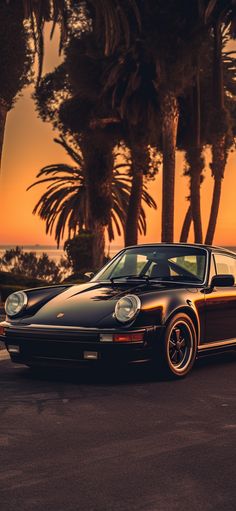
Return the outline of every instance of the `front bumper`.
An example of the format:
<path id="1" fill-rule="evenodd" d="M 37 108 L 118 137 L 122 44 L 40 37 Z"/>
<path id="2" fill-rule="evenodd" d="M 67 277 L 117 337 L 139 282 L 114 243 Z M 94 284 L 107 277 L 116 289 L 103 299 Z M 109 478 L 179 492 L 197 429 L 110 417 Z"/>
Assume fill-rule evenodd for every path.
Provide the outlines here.
<path id="1" fill-rule="evenodd" d="M 124 332 L 111 330 L 87 329 L 72 327 L 57 327 L 46 325 L 13 325 L 9 323 L 1 324 L 4 325 L 5 334 L 0 338 L 4 341 L 13 362 L 21 364 L 43 366 L 52 366 L 59 367 L 64 366 L 91 365 L 97 363 L 114 364 L 123 363 L 138 363 L 151 360 L 153 353 L 153 348 L 156 344 L 162 333 L 163 327 L 152 326 L 136 329 L 129 329 L 129 333 L 143 333 L 143 341 L 133 342 L 124 342 L 120 343 L 112 341 L 101 342 L 101 335 L 104 334 L 106 339 L 115 334 L 124 333 Z M 16 348 L 12 352 L 11 347 Z"/>

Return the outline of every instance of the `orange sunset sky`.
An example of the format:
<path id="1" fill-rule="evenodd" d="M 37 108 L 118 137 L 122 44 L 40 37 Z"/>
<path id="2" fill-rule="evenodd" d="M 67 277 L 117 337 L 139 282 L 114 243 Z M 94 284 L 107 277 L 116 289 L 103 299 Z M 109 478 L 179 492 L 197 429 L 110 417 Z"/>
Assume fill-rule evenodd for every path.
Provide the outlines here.
<path id="1" fill-rule="evenodd" d="M 44 123 L 37 117 L 31 97 L 33 85 L 23 91 L 14 108 L 8 115 L 0 180 L 0 201 L 1 211 L 0 234 L 0 244 L 40 244 L 55 245 L 54 238 L 46 235 L 44 223 L 38 218 L 32 215 L 33 207 L 45 189 L 44 187 L 37 187 L 27 192 L 26 189 L 35 179 L 36 174 L 40 168 L 48 164 L 57 163 L 72 163 L 61 147 L 53 142 L 55 134 L 48 123 Z M 219 218 L 214 243 L 220 245 L 236 245 L 236 150 L 230 154 L 223 184 L 223 190 Z M 175 211 L 175 241 L 178 241 L 183 220 L 187 207 L 185 198 L 188 194 L 188 183 L 187 178 L 183 177 L 183 156 L 178 152 L 177 160 Z M 148 228 L 147 237 L 140 237 L 139 241 L 144 242 L 160 241 L 161 221 L 161 188 L 162 176 L 160 171 L 154 182 L 150 183 L 149 189 L 158 204 L 158 211 L 147 211 Z M 213 182 L 207 165 L 202 191 L 202 208 L 203 224 L 205 231 L 207 224 L 211 202 Z M 58 38 L 54 37 L 53 42 L 46 41 L 44 72 L 51 71 L 58 62 Z M 123 245 L 123 238 L 116 237 L 114 245 Z M 232 50 L 236 50 L 236 42 L 230 44 Z"/>

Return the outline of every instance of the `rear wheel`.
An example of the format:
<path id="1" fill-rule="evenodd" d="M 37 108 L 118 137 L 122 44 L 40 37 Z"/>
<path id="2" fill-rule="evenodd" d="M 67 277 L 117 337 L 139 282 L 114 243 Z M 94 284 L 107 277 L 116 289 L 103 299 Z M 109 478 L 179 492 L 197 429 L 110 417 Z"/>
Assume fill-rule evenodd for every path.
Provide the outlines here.
<path id="1" fill-rule="evenodd" d="M 197 350 L 197 339 L 196 330 L 192 320 L 186 313 L 178 313 L 169 322 L 166 328 L 164 339 L 160 343 L 158 353 L 158 366 L 160 374 L 168 377 L 177 378 L 181 378 L 187 375 L 195 362 Z"/>

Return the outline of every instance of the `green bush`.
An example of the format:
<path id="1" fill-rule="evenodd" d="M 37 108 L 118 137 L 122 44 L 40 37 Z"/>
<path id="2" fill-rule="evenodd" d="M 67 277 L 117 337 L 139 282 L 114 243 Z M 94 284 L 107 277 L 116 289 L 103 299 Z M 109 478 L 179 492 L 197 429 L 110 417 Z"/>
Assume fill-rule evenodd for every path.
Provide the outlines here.
<path id="1" fill-rule="evenodd" d="M 17 246 L 15 248 L 6 250 L 0 260 L 0 270 L 12 274 L 24 279 L 26 277 L 34 282 L 36 280 L 42 280 L 51 283 L 59 283 L 68 269 L 68 262 L 62 258 L 59 264 L 58 264 L 53 260 L 49 258 L 47 253 L 42 253 L 38 258 L 36 252 L 25 252 L 21 247 Z"/>
<path id="2" fill-rule="evenodd" d="M 21 275 L 13 274 L 14 273 L 0 271 L 0 301 L 5 301 L 8 296 L 12 293 L 24 289 L 38 287 L 47 285 L 48 284 L 44 281 L 37 279 L 28 278 Z"/>
<path id="3" fill-rule="evenodd" d="M 14 292 L 19 291 L 25 289 L 25 287 L 23 286 L 16 286 L 0 285 L 0 301 L 1 303 L 1 299 L 4 303 L 8 296 Z"/>
<path id="4" fill-rule="evenodd" d="M 25 276 L 14 273 L 2 271 L 0 271 L 0 287 L 3 285 L 11 285 L 31 287 L 35 287 L 48 284 L 44 281 L 44 280 L 26 277 Z"/>
<path id="5" fill-rule="evenodd" d="M 64 245 L 64 249 L 66 253 L 74 274 L 82 273 L 86 271 L 90 271 L 93 270 L 92 263 L 93 260 L 92 255 L 93 238 L 93 234 L 87 232 L 83 232 L 76 236 L 72 239 L 67 240 Z"/>

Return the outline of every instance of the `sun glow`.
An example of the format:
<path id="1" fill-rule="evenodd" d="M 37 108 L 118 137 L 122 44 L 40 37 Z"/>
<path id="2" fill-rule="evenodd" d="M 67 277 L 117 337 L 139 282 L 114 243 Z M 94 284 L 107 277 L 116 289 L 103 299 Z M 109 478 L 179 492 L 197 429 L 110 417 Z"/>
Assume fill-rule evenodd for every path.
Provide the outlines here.
<path id="1" fill-rule="evenodd" d="M 43 166 L 53 163 L 72 163 L 61 146 L 54 143 L 53 139 L 57 135 L 48 123 L 43 123 L 37 116 L 31 96 L 33 90 L 32 86 L 25 90 L 13 110 L 8 114 L 0 180 L 0 199 L 1 211 L 0 234 L 0 244 L 55 244 L 53 237 L 45 234 L 45 225 L 37 216 L 32 216 L 32 210 L 45 188 L 39 186 L 27 192 L 26 188 L 35 180 L 36 174 Z M 229 157 L 222 189 L 222 197 L 214 244 L 225 245 L 236 245 L 236 216 L 234 212 L 235 205 L 236 165 L 236 152 L 231 152 Z M 178 152 L 177 157 L 176 190 L 175 197 L 175 241 L 179 240 L 180 232 L 188 204 L 186 198 L 189 194 L 187 177 L 183 177 L 183 155 Z M 147 217 L 148 229 L 146 238 L 140 237 L 140 242 L 149 242 L 160 241 L 161 225 L 161 169 L 155 180 L 149 183 L 149 191 L 157 202 L 158 210 L 147 210 Z M 204 231 L 205 233 L 210 211 L 213 185 L 208 156 L 205 174 L 205 179 L 202 185 L 202 215 Z M 59 63 L 58 51 L 58 33 L 51 43 L 49 43 L 49 29 L 46 41 L 46 51 L 47 59 L 44 64 L 44 72 L 51 70 Z M 114 245 L 123 245 L 123 238 L 116 237 Z M 235 48 L 235 41 L 231 46 Z M 190 242 L 193 237 L 192 232 Z"/>

